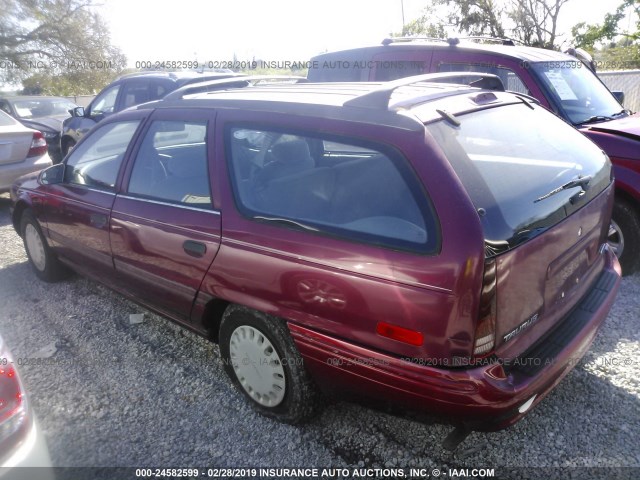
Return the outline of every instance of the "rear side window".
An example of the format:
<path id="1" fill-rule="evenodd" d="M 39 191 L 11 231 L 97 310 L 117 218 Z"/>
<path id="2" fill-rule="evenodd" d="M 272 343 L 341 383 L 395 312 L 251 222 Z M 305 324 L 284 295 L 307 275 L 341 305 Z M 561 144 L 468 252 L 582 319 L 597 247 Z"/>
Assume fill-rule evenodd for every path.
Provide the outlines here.
<path id="1" fill-rule="evenodd" d="M 246 217 L 286 227 L 336 236 L 395 249 L 432 253 L 438 248 L 438 237 L 435 218 L 419 182 L 404 158 L 392 150 L 345 139 L 328 138 L 246 128 L 230 128 L 227 135 L 231 175 L 238 207 Z"/>
<path id="2" fill-rule="evenodd" d="M 207 160 L 206 135 L 207 127 L 206 122 L 173 120 L 157 120 L 152 123 L 143 140 L 135 160 L 129 183 L 128 194 L 173 203 L 208 209 L 212 209 Z"/>
<path id="3" fill-rule="evenodd" d="M 490 249 L 492 244 L 496 253 L 511 248 L 540 234 L 583 206 L 607 187 L 611 181 L 611 167 L 608 158 L 598 147 L 566 123 L 538 106 L 532 109 L 521 103 L 478 111 L 458 116 L 461 125 L 457 127 L 441 120 L 427 127 L 444 151 L 478 211 Z M 585 181 L 583 189 L 581 185 L 571 186 L 568 182 Z"/>

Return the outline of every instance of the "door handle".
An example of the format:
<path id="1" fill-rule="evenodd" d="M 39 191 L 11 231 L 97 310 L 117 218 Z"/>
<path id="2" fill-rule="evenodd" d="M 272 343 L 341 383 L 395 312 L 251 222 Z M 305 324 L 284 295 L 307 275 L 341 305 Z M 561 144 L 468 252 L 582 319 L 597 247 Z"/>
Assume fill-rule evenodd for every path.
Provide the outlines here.
<path id="1" fill-rule="evenodd" d="M 191 256 L 198 258 L 204 256 L 206 252 L 206 246 L 204 243 L 188 240 L 183 243 L 183 248 L 186 253 Z"/>

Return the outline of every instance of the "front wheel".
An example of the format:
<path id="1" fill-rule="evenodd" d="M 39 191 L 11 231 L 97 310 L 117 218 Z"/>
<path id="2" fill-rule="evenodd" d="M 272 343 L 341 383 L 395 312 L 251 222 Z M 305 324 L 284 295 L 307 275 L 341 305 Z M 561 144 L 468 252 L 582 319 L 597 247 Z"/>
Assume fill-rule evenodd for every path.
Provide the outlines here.
<path id="1" fill-rule="evenodd" d="M 622 267 L 623 275 L 630 275 L 640 270 L 640 221 L 636 209 L 629 203 L 623 200 L 617 199 L 614 205 L 611 223 L 608 236 L 608 244 L 617 256 Z"/>
<path id="2" fill-rule="evenodd" d="M 30 263 L 37 276 L 42 280 L 49 282 L 53 282 L 61 279 L 68 275 L 68 270 L 61 264 L 49 247 L 38 222 L 35 216 L 30 210 L 26 210 L 23 214 L 21 220 L 21 231 L 24 245 Z"/>
<path id="3" fill-rule="evenodd" d="M 318 400 L 319 394 L 307 371 L 283 320 L 241 306 L 230 306 L 225 313 L 220 326 L 219 343 L 225 369 L 232 381 L 250 402 L 251 406 L 260 413 L 286 423 L 297 424 L 309 419 L 316 413 L 319 404 Z"/>

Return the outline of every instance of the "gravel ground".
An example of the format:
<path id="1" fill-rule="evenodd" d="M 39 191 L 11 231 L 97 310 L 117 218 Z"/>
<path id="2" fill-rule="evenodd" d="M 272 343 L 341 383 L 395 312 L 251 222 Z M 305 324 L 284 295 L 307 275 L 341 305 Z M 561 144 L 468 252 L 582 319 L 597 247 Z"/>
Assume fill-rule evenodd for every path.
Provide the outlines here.
<path id="1" fill-rule="evenodd" d="M 204 467 L 419 467 L 428 469 L 525 467 L 531 473 L 537 467 L 640 467 L 640 381 L 637 373 L 640 362 L 640 338 L 638 316 L 640 309 L 640 275 L 625 278 L 610 316 L 588 354 L 566 379 L 527 417 L 509 430 L 486 434 L 474 433 L 452 454 L 440 447 L 451 426 L 421 423 L 346 403 L 331 403 L 318 418 L 302 428 L 279 424 L 255 414 L 226 379 L 215 345 L 142 308 L 94 282 L 77 276 L 58 284 L 41 283 L 30 270 L 21 241 L 10 226 L 8 197 L 0 196 L 0 331 L 17 358 L 49 357 L 59 362 L 51 366 L 24 365 L 20 371 L 47 440 L 55 466 Z M 592 478 L 598 469 L 566 471 L 561 478 Z M 129 324 L 130 313 L 145 313 L 144 323 Z"/>

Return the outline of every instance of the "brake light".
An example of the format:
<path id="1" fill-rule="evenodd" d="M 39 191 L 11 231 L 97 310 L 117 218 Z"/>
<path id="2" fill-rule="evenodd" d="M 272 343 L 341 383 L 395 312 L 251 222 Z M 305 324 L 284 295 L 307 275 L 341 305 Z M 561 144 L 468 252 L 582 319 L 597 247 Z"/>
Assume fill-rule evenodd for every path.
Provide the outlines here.
<path id="1" fill-rule="evenodd" d="M 5 442 L 22 428 L 27 426 L 27 407 L 23 389 L 18 374 L 13 365 L 10 355 L 4 348 L 2 339 L 0 337 L 0 445 L 2 448 L 6 447 Z M 11 443 L 15 442 L 12 438 Z"/>
<path id="2" fill-rule="evenodd" d="M 379 335 L 408 344 L 416 346 L 422 346 L 424 339 L 422 333 L 394 325 L 383 322 L 379 322 L 376 327 L 376 331 Z"/>
<path id="3" fill-rule="evenodd" d="M 45 139 L 42 133 L 38 131 L 33 133 L 32 142 L 26 158 L 37 156 L 41 156 L 47 152 L 47 144 Z"/>
<path id="4" fill-rule="evenodd" d="M 475 340 L 473 354 L 477 357 L 483 357 L 489 355 L 492 351 L 495 345 L 496 312 L 497 310 L 497 271 L 495 259 L 487 259 L 485 263 L 480 301 L 479 318 L 475 333 Z"/>

